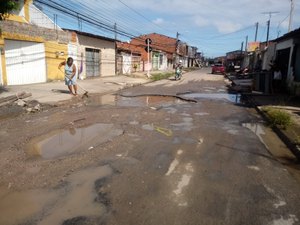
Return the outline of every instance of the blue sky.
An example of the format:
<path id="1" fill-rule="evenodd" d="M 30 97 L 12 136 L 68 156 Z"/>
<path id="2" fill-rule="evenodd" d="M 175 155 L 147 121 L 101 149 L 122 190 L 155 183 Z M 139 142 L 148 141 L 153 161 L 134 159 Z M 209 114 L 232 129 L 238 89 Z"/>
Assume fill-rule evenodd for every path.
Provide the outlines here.
<path id="1" fill-rule="evenodd" d="M 67 9 L 73 9 L 77 12 L 94 18 L 112 28 L 116 22 L 118 30 L 124 31 L 132 36 L 137 36 L 154 32 L 163 34 L 175 38 L 178 31 L 179 35 L 179 39 L 197 47 L 199 51 L 203 52 L 206 57 L 214 57 L 223 55 L 227 52 L 240 49 L 242 42 L 246 43 L 246 35 L 249 41 L 254 41 L 255 33 L 255 22 L 259 23 L 258 35 L 257 37 L 258 41 L 265 41 L 267 34 L 267 23 L 270 15 L 264 12 L 278 12 L 271 15 L 270 39 L 274 39 L 287 33 L 288 29 L 291 0 L 183 0 L 84 0 L 86 1 L 74 0 L 65 1 L 57 0 L 43 0 L 46 2 L 55 2 L 63 6 Z M 78 30 L 78 20 L 66 15 L 60 13 L 43 5 L 44 12 L 52 19 L 54 14 L 58 14 L 58 25 L 64 28 L 69 28 Z M 83 21 L 82 26 L 82 31 L 110 37 L 114 37 L 114 33 L 105 29 L 93 26 Z M 292 28 L 296 29 L 300 27 L 300 0 L 294 0 L 295 4 Z M 127 42 L 129 38 L 119 34 L 117 38 Z"/>

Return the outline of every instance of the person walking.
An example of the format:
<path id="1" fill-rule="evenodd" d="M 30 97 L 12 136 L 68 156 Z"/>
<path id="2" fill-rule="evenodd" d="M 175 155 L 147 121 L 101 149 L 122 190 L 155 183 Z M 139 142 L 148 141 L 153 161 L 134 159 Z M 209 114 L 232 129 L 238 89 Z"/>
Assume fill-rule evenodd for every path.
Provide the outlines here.
<path id="1" fill-rule="evenodd" d="M 74 63 L 73 63 L 74 61 L 72 57 L 70 57 L 65 61 L 61 62 L 58 67 L 60 69 L 63 65 L 64 67 L 65 79 L 65 83 L 68 87 L 69 90 L 71 95 L 77 96 L 77 85 L 76 83 L 77 79 L 76 72 L 76 67 Z"/>

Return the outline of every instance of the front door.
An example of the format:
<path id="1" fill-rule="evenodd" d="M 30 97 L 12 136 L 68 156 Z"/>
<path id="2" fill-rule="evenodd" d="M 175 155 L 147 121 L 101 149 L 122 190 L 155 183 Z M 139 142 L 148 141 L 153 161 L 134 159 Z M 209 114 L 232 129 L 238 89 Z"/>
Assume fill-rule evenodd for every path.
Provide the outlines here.
<path id="1" fill-rule="evenodd" d="M 100 76 L 100 50 L 96 49 L 86 48 L 86 73 L 87 77 L 93 77 Z"/>

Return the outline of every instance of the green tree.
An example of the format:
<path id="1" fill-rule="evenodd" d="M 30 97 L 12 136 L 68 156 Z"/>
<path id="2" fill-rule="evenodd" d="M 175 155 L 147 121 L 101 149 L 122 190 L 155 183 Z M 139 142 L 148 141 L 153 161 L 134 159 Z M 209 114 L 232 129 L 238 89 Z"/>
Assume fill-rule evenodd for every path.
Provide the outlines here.
<path id="1" fill-rule="evenodd" d="M 1 0 L 0 3 L 0 20 L 4 20 L 8 16 L 11 11 L 17 9 L 19 5 L 18 2 L 19 1 L 13 0 Z"/>

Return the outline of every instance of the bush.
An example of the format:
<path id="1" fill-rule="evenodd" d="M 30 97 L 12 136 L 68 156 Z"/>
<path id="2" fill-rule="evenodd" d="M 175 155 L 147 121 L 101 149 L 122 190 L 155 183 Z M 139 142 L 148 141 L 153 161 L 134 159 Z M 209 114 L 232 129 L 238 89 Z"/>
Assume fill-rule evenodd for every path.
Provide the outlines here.
<path id="1" fill-rule="evenodd" d="M 278 126 L 284 129 L 285 129 L 291 125 L 292 125 L 292 120 L 291 115 L 284 111 L 279 109 L 276 109 L 268 107 L 266 108 L 264 108 L 263 111 L 265 111 L 269 118 L 272 126 Z"/>

